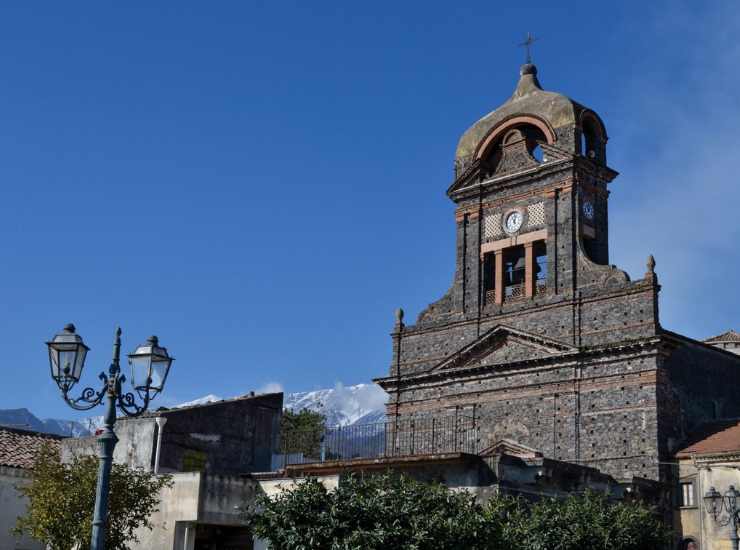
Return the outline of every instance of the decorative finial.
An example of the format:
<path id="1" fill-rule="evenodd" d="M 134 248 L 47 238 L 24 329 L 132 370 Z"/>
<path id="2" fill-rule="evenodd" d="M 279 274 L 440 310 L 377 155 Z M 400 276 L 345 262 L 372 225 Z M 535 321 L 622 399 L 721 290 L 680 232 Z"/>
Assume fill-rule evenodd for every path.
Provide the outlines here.
<path id="1" fill-rule="evenodd" d="M 653 255 L 651 254 L 650 254 L 647 261 L 647 265 L 648 273 L 654 273 L 654 271 L 656 263 Z"/>
<path id="2" fill-rule="evenodd" d="M 531 47 L 533 43 L 540 39 L 534 37 L 531 33 L 528 32 L 526 39 L 523 43 L 519 44 L 520 47 L 524 47 L 526 51 L 526 56 L 525 65 L 532 65 Z"/>
<path id="3" fill-rule="evenodd" d="M 153 346 L 158 346 L 158 337 L 154 335 L 151 335 L 147 340 L 148 343 Z"/>
<path id="4" fill-rule="evenodd" d="M 74 324 L 73 323 L 69 323 L 64 326 L 63 330 L 66 332 L 73 334 L 76 332 L 76 328 Z"/>
<path id="5" fill-rule="evenodd" d="M 396 323 L 396 324 L 401 325 L 403 324 L 404 312 L 403 308 L 399 308 L 395 311 Z"/>

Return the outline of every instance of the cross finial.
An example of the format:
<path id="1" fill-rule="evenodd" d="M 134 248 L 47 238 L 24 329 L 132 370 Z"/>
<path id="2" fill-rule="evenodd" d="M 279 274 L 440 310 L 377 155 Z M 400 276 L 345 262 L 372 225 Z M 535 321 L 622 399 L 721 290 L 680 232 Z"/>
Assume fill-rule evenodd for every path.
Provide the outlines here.
<path id="1" fill-rule="evenodd" d="M 519 44 L 520 47 L 524 47 L 526 50 L 526 63 L 531 65 L 532 61 L 531 52 L 531 47 L 534 42 L 540 39 L 534 37 L 531 33 L 528 32 L 526 39 L 523 43 Z"/>

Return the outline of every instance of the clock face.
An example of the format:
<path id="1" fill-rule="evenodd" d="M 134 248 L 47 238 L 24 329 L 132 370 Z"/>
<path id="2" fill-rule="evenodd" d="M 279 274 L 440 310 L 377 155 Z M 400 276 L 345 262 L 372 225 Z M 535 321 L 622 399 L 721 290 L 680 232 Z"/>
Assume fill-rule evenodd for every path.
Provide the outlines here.
<path id="1" fill-rule="evenodd" d="M 584 215 L 588 220 L 593 220 L 594 216 L 594 209 L 593 204 L 589 201 L 585 201 L 582 206 Z"/>
<path id="2" fill-rule="evenodd" d="M 523 216 L 521 212 L 517 211 L 513 211 L 507 215 L 505 219 L 505 230 L 509 233 L 514 233 L 519 230 L 522 224 L 523 220 Z"/>

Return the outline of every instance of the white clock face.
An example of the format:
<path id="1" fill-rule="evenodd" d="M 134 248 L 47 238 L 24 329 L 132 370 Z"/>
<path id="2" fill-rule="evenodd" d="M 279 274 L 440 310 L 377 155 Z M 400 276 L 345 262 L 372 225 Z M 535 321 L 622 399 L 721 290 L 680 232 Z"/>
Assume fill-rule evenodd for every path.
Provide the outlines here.
<path id="1" fill-rule="evenodd" d="M 589 201 L 585 201 L 583 204 L 583 212 L 585 217 L 589 220 L 593 220 L 594 216 L 594 209 L 593 204 Z"/>
<path id="2" fill-rule="evenodd" d="M 514 233 L 519 230 L 521 226 L 523 221 L 523 217 L 521 212 L 517 211 L 513 211 L 507 215 L 505 219 L 505 228 L 508 233 Z"/>

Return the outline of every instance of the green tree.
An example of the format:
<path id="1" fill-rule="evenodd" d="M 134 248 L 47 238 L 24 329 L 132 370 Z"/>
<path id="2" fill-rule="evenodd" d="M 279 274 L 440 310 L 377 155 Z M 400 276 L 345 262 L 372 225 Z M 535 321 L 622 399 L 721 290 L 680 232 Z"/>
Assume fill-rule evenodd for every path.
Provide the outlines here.
<path id="1" fill-rule="evenodd" d="M 247 514 L 247 520 L 256 535 L 268 541 L 272 548 L 283 550 L 388 550 L 444 550 L 461 549 L 480 550 L 499 547 L 496 543 L 497 535 L 492 529 L 493 523 L 486 523 L 482 509 L 467 492 L 453 492 L 438 484 L 423 484 L 402 476 L 386 474 L 366 477 L 349 476 L 343 479 L 336 490 L 329 491 L 315 479 L 308 479 L 272 498 L 263 495 L 258 501 L 257 507 Z"/>
<path id="2" fill-rule="evenodd" d="M 522 500 L 503 497 L 493 499 L 487 503 L 484 512 L 488 521 L 498 525 L 505 547 L 523 550 L 581 550 L 585 548 L 604 550 L 653 550 L 664 548 L 669 538 L 669 532 L 649 507 L 639 503 L 611 502 L 601 493 L 587 492 L 583 495 L 572 495 L 564 499 L 544 499 L 529 505 Z"/>
<path id="3" fill-rule="evenodd" d="M 484 505 L 479 505 L 469 493 L 452 491 L 438 484 L 423 484 L 402 476 L 388 474 L 366 477 L 349 476 L 343 479 L 336 490 L 329 491 L 315 479 L 305 480 L 271 498 L 261 496 L 255 507 L 247 511 L 247 520 L 256 535 L 267 540 L 275 550 L 432 550 L 462 549 L 471 550 L 658 550 L 669 540 L 667 531 L 648 506 L 636 503 L 612 503 L 603 495 L 592 493 L 571 496 L 564 499 L 544 499 L 534 503 L 506 496 L 494 496 Z"/>
<path id="4" fill-rule="evenodd" d="M 305 456 L 317 458 L 320 454 L 321 440 L 326 430 L 326 418 L 324 414 L 306 409 L 295 412 L 286 409 L 282 414 L 280 435 L 281 439 L 281 452 L 286 454 L 301 453 Z"/>
<path id="5" fill-rule="evenodd" d="M 35 461 L 32 482 L 28 485 L 19 487 L 19 491 L 29 499 L 25 516 L 19 518 L 13 532 L 17 534 L 26 534 L 48 545 L 51 550 L 70 550 L 77 547 L 86 548 L 91 538 L 91 525 L 94 507 L 98 460 L 93 456 L 75 457 L 70 464 L 61 464 L 58 451 L 47 446 L 40 451 Z M 171 476 L 156 476 L 150 472 L 130 468 L 124 465 L 114 464 L 111 472 L 107 538 L 106 547 L 112 550 L 128 550 L 130 542 L 138 542 L 134 532 L 141 527 L 152 529 L 148 517 L 158 510 L 160 489 L 171 485 Z"/>

